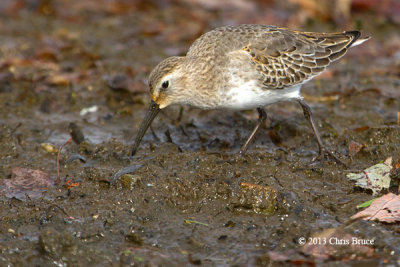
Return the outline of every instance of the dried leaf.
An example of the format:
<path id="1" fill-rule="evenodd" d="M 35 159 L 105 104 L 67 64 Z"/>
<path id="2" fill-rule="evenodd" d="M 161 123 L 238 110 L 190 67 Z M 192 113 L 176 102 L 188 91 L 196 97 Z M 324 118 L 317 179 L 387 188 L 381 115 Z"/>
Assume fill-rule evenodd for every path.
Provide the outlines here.
<path id="1" fill-rule="evenodd" d="M 49 76 L 48 82 L 49 84 L 54 85 L 68 85 L 69 81 L 69 80 L 65 75 L 59 74 L 57 74 L 50 77 Z"/>
<path id="2" fill-rule="evenodd" d="M 186 0 L 182 0 L 183 2 L 187 2 L 191 4 L 199 5 L 206 8 L 211 9 L 223 9 L 227 7 L 228 6 L 231 8 L 236 8 L 243 11 L 249 11 L 254 9 L 254 3 L 251 2 L 253 1 L 237 0 L 222 0 L 218 1 L 210 0 L 192 0 L 190 1 Z"/>
<path id="3" fill-rule="evenodd" d="M 353 130 L 356 132 L 363 132 L 370 129 L 370 127 L 368 126 L 364 126 L 356 128 Z"/>
<path id="4" fill-rule="evenodd" d="M 363 147 L 363 145 L 354 141 L 351 141 L 348 146 L 349 154 L 352 158 L 354 156 L 359 152 L 360 152 Z"/>
<path id="5" fill-rule="evenodd" d="M 380 163 L 372 166 L 366 169 L 362 172 L 357 174 L 355 173 L 351 173 L 347 174 L 347 178 L 351 180 L 356 181 L 356 186 L 366 189 L 372 189 L 373 195 L 377 195 L 381 190 L 389 188 L 391 179 L 390 174 L 392 167 L 392 157 L 388 157 L 384 163 Z"/>
<path id="6" fill-rule="evenodd" d="M 258 257 L 257 262 L 261 266 L 265 266 L 264 261 L 267 262 L 271 261 L 276 262 L 283 262 L 290 263 L 296 266 L 315 266 L 315 262 L 311 259 L 310 259 L 303 255 L 299 252 L 293 249 L 289 249 L 291 250 L 283 251 L 268 251 L 266 257 L 261 257 L 263 256 Z"/>
<path id="7" fill-rule="evenodd" d="M 51 85 L 64 85 L 64 86 L 69 84 L 72 83 L 72 84 L 81 82 L 85 78 L 86 74 L 84 73 L 77 73 L 73 72 L 75 73 L 55 73 L 47 79 L 47 83 Z"/>
<path id="8" fill-rule="evenodd" d="M 35 57 L 36 59 L 46 61 L 57 61 L 57 57 L 56 52 L 53 51 L 49 49 L 45 49 L 38 52 Z"/>
<path id="9" fill-rule="evenodd" d="M 31 198 L 37 198 L 41 196 L 41 193 L 54 184 L 53 180 L 50 177 L 47 173 L 40 170 L 37 170 L 26 168 L 15 167 L 12 171 L 12 175 L 11 179 L 3 179 L 2 182 L 3 183 L 1 191 L 5 193 L 6 197 L 10 198 L 14 197 L 21 200 L 25 200 L 27 195 Z"/>
<path id="10" fill-rule="evenodd" d="M 335 8 L 333 8 L 333 17 L 335 22 L 339 25 L 344 26 L 348 21 L 350 17 L 351 9 L 351 4 L 352 0 L 336 0 L 335 3 Z"/>
<path id="11" fill-rule="evenodd" d="M 400 168 L 400 162 L 398 162 L 395 164 L 395 168 L 396 170 Z"/>
<path id="12" fill-rule="evenodd" d="M 80 183 L 78 182 L 72 182 L 72 181 L 70 178 L 64 185 L 64 187 L 68 188 L 66 189 L 71 189 L 71 188 L 80 186 Z"/>
<path id="13" fill-rule="evenodd" d="M 308 18 L 309 17 L 315 18 L 316 17 L 322 20 L 326 20 L 330 18 L 331 18 L 331 12 L 330 8 L 331 4 L 329 1 L 325 0 L 321 1 L 313 0 L 291 0 L 289 1 L 296 4 L 300 6 L 300 10 L 308 14 Z"/>
<path id="14" fill-rule="evenodd" d="M 377 15 L 384 17 L 389 20 L 390 19 L 392 23 L 396 23 L 399 24 L 400 22 L 399 14 L 400 10 L 400 5 L 399 1 L 395 0 L 376 1 L 374 0 L 352 0 L 352 9 L 359 11 L 366 10 L 372 10 L 377 13 Z"/>
<path id="15" fill-rule="evenodd" d="M 400 222 L 400 196 L 392 193 L 389 193 L 377 199 L 365 210 L 359 212 L 351 217 L 351 219 L 358 219 L 360 218 L 364 220 L 372 220 L 390 223 Z"/>

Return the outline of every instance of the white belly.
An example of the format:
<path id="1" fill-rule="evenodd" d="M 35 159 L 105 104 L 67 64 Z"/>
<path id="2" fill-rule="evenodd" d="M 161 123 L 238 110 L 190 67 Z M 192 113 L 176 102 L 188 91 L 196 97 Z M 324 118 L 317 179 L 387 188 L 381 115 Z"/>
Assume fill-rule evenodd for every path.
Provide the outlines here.
<path id="1" fill-rule="evenodd" d="M 283 89 L 273 89 L 271 90 L 259 88 L 253 81 L 249 81 L 246 83 L 244 83 L 239 86 L 231 88 L 230 90 L 224 93 L 224 97 L 226 100 L 220 108 L 226 108 L 239 110 L 252 109 L 267 106 L 267 105 L 282 101 L 286 101 L 292 99 L 297 99 L 301 98 L 300 92 L 301 84 L 291 87 Z"/>

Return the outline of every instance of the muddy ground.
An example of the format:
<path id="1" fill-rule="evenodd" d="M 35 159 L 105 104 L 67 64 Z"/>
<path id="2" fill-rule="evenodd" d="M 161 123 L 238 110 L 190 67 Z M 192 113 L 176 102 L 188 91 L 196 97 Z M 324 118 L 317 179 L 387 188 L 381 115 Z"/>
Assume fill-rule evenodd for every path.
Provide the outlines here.
<path id="1" fill-rule="evenodd" d="M 371 192 L 359 189 L 345 177 L 347 173 L 364 169 L 392 156 L 395 164 L 400 160 L 400 35 L 396 21 L 370 10 L 356 11 L 346 24 L 339 26 L 329 19 L 309 18 L 305 21 L 294 6 L 285 7 L 272 2 L 235 2 L 234 7 L 202 5 L 202 0 L 192 7 L 185 1 L 166 2 L 160 1 L 82 1 L 71 7 L 66 1 L 5 1 L 0 6 L 0 248 L 0 266 L 106 266 L 145 265 L 154 266 L 193 265 L 216 266 L 278 265 L 283 262 L 310 265 L 328 263 L 332 266 L 373 266 L 400 263 L 400 225 L 348 219 L 358 211 L 356 206 L 373 198 Z M 374 38 L 350 52 L 323 75 L 304 86 L 302 93 L 312 108 L 324 143 L 348 164 L 348 168 L 332 161 L 312 162 L 319 148 L 298 103 L 279 103 L 266 108 L 269 118 L 246 155 L 238 157 L 237 153 L 257 121 L 257 111 L 205 111 L 184 107 L 168 107 L 157 117 L 134 158 L 127 157 L 132 138 L 137 130 L 150 102 L 145 80 L 153 67 L 166 56 L 184 54 L 191 42 L 204 32 L 216 26 L 243 23 L 275 24 L 292 27 L 297 22 L 300 29 L 326 31 L 360 27 Z M 337 238 L 358 237 L 375 243 L 355 248 L 347 245 L 321 246 L 318 254 L 307 252 L 299 242 L 301 237 L 308 238 L 333 227 Z M 49 182 L 39 188 L 27 182 L 24 190 L 6 185 L 19 174 L 20 168 L 36 169 L 38 178 Z M 60 184 L 54 184 L 57 178 L 57 149 L 70 138 L 71 123 L 77 124 L 73 133 L 75 141 L 64 146 L 60 159 Z M 389 191 L 397 193 L 399 175 L 394 173 Z M 357 150 L 352 149 L 351 142 L 359 144 Z M 80 130 L 84 140 L 76 138 Z M 119 177 L 120 170 L 129 172 Z"/>

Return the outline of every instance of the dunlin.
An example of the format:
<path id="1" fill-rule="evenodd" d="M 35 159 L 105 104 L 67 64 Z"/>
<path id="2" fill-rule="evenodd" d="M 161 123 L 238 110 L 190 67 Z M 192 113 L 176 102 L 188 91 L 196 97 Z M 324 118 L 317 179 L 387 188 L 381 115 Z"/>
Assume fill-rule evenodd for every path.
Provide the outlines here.
<path id="1" fill-rule="evenodd" d="M 300 104 L 306 118 L 310 123 L 319 146 L 319 159 L 329 156 L 338 161 L 343 162 L 331 152 L 325 148 L 316 127 L 311 110 L 300 94 L 301 85 L 322 73 L 330 63 L 342 57 L 350 47 L 360 44 L 369 38 L 360 38 L 361 33 L 357 31 L 348 31 L 337 33 L 326 33 L 302 32 L 274 26 L 260 25 L 240 25 L 234 26 L 220 27 L 204 34 L 194 42 L 185 56 L 180 57 L 176 56 L 165 59 L 154 68 L 149 77 L 149 84 L 152 101 L 135 139 L 130 154 L 134 155 L 146 131 L 160 110 L 174 104 L 191 106 L 203 109 L 227 109 L 240 110 L 257 109 L 259 116 L 258 122 L 251 134 L 240 150 L 241 154 L 245 153 L 260 127 L 266 119 L 266 113 L 263 108 L 268 105 L 281 101 L 294 100 Z"/>

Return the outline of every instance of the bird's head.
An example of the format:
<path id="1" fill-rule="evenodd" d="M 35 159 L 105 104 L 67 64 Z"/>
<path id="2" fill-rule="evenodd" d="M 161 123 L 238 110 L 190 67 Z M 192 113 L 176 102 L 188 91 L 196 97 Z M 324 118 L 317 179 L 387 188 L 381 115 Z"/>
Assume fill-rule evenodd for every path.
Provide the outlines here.
<path id="1" fill-rule="evenodd" d="M 149 84 L 151 96 L 152 100 L 162 109 L 170 105 L 179 103 L 184 94 L 185 88 L 185 80 L 184 71 L 182 68 L 182 63 L 185 57 L 179 57 L 175 56 L 166 59 L 161 62 L 154 68 L 149 77 Z"/>
<path id="2" fill-rule="evenodd" d="M 182 103 L 185 98 L 185 77 L 182 65 L 183 57 L 171 57 L 164 60 L 154 68 L 149 77 L 149 84 L 152 101 L 145 117 L 140 127 L 131 150 L 130 155 L 134 155 L 145 133 L 160 110 L 170 105 Z"/>

